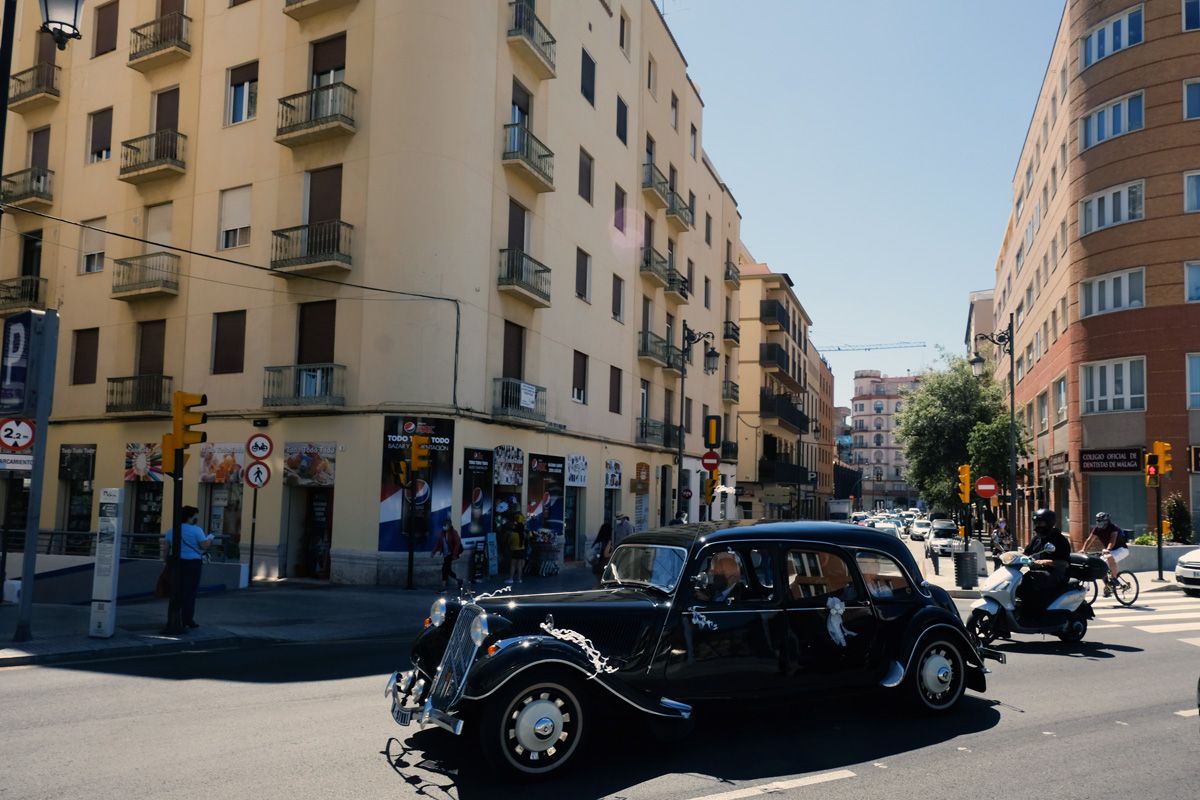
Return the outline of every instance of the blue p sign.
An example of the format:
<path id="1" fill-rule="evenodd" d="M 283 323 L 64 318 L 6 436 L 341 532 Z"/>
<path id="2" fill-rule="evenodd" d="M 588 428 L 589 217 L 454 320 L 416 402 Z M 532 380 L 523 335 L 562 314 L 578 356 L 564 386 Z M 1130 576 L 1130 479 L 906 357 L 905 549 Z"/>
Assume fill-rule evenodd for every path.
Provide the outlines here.
<path id="1" fill-rule="evenodd" d="M 6 413 L 18 413 L 26 409 L 27 387 L 32 339 L 33 312 L 26 312 L 4 320 L 3 348 L 0 352 L 0 408 Z"/>

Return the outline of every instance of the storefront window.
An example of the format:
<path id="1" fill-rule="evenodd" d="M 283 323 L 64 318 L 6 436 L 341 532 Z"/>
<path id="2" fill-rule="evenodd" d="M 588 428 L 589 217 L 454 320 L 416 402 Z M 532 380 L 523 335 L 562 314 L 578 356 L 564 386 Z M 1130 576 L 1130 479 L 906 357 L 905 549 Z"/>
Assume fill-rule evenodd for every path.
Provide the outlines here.
<path id="1" fill-rule="evenodd" d="M 1085 519 L 1092 520 L 1097 512 L 1103 511 L 1108 513 L 1116 525 L 1137 535 L 1144 533 L 1148 530 L 1146 515 L 1146 490 L 1143 477 L 1139 474 L 1124 474 L 1122 475 L 1093 475 L 1088 478 L 1088 513 Z"/>

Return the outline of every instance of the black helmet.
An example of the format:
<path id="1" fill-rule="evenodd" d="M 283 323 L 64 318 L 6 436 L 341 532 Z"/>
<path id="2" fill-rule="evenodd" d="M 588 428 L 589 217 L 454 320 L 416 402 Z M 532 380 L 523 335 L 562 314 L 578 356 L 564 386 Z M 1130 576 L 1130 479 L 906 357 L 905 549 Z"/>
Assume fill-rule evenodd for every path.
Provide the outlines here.
<path id="1" fill-rule="evenodd" d="M 1032 521 L 1035 528 L 1040 525 L 1044 525 L 1048 527 L 1055 527 L 1057 520 L 1055 512 L 1049 509 L 1042 508 L 1035 511 L 1032 517 Z"/>

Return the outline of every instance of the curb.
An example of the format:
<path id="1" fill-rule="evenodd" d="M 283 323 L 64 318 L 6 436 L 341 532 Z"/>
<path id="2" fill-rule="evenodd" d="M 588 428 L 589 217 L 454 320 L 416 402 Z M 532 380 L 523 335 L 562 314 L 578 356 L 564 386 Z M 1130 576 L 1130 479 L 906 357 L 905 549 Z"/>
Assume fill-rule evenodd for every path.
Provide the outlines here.
<path id="1" fill-rule="evenodd" d="M 150 653 L 168 653 L 213 646 L 225 647 L 238 645 L 257 640 L 246 637 L 230 635 L 199 640 L 175 640 L 158 643 L 145 642 L 108 648 L 79 650 L 6 657 L 0 657 L 0 669 L 16 666 L 59 663 L 72 661 L 95 660 Z"/>
<path id="2" fill-rule="evenodd" d="M 1182 588 L 1178 584 L 1164 581 L 1163 585 L 1154 585 L 1141 588 L 1141 594 L 1151 593 L 1172 592 L 1181 592 Z M 981 591 L 977 589 L 945 589 L 952 598 L 961 599 L 977 599 L 981 597 Z"/>

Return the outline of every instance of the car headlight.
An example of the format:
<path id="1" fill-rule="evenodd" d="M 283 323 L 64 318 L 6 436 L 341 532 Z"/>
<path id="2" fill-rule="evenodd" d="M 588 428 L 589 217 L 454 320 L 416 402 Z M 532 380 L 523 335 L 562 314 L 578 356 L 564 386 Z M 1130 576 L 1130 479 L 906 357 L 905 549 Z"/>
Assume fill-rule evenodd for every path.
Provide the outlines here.
<path id="1" fill-rule="evenodd" d="M 447 609 L 447 602 L 443 597 L 435 601 L 431 607 L 429 615 L 430 621 L 432 626 L 436 627 L 443 623 L 446 617 Z"/>
<path id="2" fill-rule="evenodd" d="M 473 643 L 476 647 L 481 646 L 487 638 L 489 634 L 489 628 L 486 614 L 479 614 L 472 622 L 470 628 L 470 636 Z"/>

